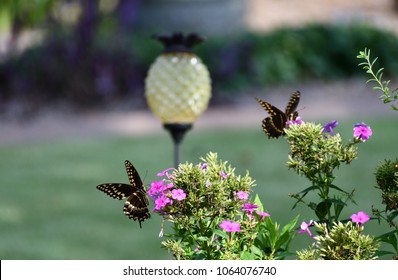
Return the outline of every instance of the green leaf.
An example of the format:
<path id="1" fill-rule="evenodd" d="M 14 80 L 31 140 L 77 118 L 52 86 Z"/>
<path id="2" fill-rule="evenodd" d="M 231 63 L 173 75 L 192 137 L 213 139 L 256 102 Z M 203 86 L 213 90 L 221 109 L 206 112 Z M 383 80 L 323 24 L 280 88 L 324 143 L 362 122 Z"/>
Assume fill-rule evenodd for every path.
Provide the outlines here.
<path id="1" fill-rule="evenodd" d="M 218 229 L 217 229 L 213 230 L 213 232 L 214 234 L 226 239 L 230 238 L 229 237 L 228 233 L 226 231 Z"/>
<path id="2" fill-rule="evenodd" d="M 316 186 L 312 186 L 310 187 L 309 187 L 297 193 L 298 194 L 305 193 L 306 195 L 309 191 L 316 190 L 319 188 Z"/>
<path id="3" fill-rule="evenodd" d="M 201 241 L 202 241 L 206 242 L 210 240 L 210 238 L 205 236 L 199 236 L 201 237 L 197 237 L 196 240 Z"/>
<path id="4" fill-rule="evenodd" d="M 290 235 L 289 232 L 285 232 L 284 234 L 281 234 L 275 243 L 274 247 L 275 251 L 279 249 L 280 247 L 290 239 Z"/>
<path id="5" fill-rule="evenodd" d="M 268 231 L 268 239 L 271 247 L 274 247 L 277 239 L 278 237 L 278 228 L 279 228 L 278 224 L 274 223 L 276 224 L 273 223 L 270 217 L 265 217 L 265 221 L 266 227 Z"/>
<path id="6" fill-rule="evenodd" d="M 240 256 L 240 259 L 243 260 L 253 260 L 255 259 L 253 255 L 251 253 L 247 251 L 243 251 Z"/>
<path id="7" fill-rule="evenodd" d="M 252 253 L 253 254 L 260 258 L 262 258 L 263 255 L 263 251 L 257 247 L 253 245 L 253 246 L 250 247 L 250 249 Z"/>
<path id="8" fill-rule="evenodd" d="M 317 206 L 315 210 L 315 214 L 316 214 L 320 221 L 323 221 L 328 213 L 329 210 L 331 206 L 331 202 L 329 201 L 321 201 Z"/>
<path id="9" fill-rule="evenodd" d="M 258 205 L 259 208 L 258 208 L 260 212 L 264 211 L 262 202 L 261 201 L 257 193 L 254 200 L 254 204 Z"/>
<path id="10" fill-rule="evenodd" d="M 394 255 L 394 252 L 386 251 L 382 250 L 378 250 L 376 254 L 376 255 L 380 257 L 386 255 Z"/>
<path id="11" fill-rule="evenodd" d="M 344 190 L 340 188 L 335 185 L 331 184 L 330 187 L 331 188 L 335 189 L 346 194 L 350 194 Z"/>
<path id="12" fill-rule="evenodd" d="M 334 213 L 337 220 L 338 218 L 339 217 L 341 213 L 344 208 L 345 205 L 338 204 L 334 204 Z"/>
<path id="13" fill-rule="evenodd" d="M 297 216 L 282 228 L 281 234 L 284 234 L 285 232 L 289 232 L 293 230 L 295 226 L 296 225 L 300 215 L 297 215 Z"/>

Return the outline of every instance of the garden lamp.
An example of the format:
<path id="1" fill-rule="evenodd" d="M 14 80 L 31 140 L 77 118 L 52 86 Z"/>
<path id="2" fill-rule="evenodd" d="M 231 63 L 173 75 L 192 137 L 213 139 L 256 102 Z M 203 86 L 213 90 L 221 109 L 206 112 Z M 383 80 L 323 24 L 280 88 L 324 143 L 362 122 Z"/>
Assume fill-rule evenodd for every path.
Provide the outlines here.
<path id="1" fill-rule="evenodd" d="M 196 119 L 206 110 L 211 94 L 211 80 L 208 70 L 206 66 L 197 55 L 192 52 L 192 47 L 204 40 L 204 38 L 196 34 L 189 34 L 186 36 L 180 33 L 175 33 L 170 36 L 153 36 L 164 45 L 164 50 L 156 59 L 150 67 L 145 82 L 145 93 L 149 108 L 163 123 L 165 129 L 169 131 L 175 144 L 175 168 L 180 162 L 180 145 L 185 134 L 192 126 Z"/>

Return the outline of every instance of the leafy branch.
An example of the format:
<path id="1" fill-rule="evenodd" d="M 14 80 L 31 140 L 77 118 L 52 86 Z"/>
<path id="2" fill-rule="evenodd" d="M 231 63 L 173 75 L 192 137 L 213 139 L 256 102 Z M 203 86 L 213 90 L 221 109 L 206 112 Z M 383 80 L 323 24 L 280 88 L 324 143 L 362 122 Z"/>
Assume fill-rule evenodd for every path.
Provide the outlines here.
<path id="1" fill-rule="evenodd" d="M 365 71 L 366 69 L 366 73 L 371 75 L 371 78 L 366 83 L 374 82 L 378 85 L 373 87 L 373 90 L 379 90 L 383 92 L 383 96 L 382 94 L 380 97 L 384 104 L 394 102 L 398 99 L 398 88 L 393 90 L 390 93 L 389 85 L 391 80 L 382 80 L 383 72 L 384 68 L 380 68 L 375 73 L 373 69 L 378 57 L 377 57 L 372 61 L 370 57 L 370 50 L 366 49 L 359 52 L 357 58 L 366 60 L 358 65 L 362 67 Z M 397 107 L 392 104 L 391 105 L 392 110 L 398 111 L 398 107 Z"/>

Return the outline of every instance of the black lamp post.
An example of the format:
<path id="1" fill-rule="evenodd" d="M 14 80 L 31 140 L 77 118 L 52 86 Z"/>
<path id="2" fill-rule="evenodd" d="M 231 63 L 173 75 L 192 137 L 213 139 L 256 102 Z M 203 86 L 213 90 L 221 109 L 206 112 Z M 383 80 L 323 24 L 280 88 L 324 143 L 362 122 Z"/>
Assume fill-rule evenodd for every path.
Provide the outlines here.
<path id="1" fill-rule="evenodd" d="M 204 38 L 195 34 L 189 34 L 185 36 L 179 33 L 175 33 L 170 36 L 155 36 L 165 47 L 164 51 L 157 58 L 150 68 L 145 83 L 145 93 L 148 104 L 153 113 L 163 122 L 164 128 L 170 132 L 175 146 L 175 168 L 180 162 L 180 145 L 186 132 L 191 129 L 194 122 L 206 109 L 211 95 L 211 79 L 207 68 L 198 56 L 192 52 L 192 47 L 197 44 L 203 41 Z"/>

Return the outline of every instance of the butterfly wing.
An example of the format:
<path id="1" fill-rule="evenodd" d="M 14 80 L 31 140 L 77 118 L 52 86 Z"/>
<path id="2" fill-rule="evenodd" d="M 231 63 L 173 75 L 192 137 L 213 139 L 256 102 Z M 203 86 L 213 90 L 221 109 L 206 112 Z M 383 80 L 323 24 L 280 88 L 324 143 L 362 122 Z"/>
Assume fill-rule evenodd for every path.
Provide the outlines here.
<path id="1" fill-rule="evenodd" d="M 267 134 L 268 138 L 277 138 L 282 135 L 284 134 L 284 130 L 286 121 L 286 116 L 283 114 L 279 114 L 281 115 L 276 115 L 265 118 L 262 123 L 262 127 L 265 133 Z"/>
<path id="2" fill-rule="evenodd" d="M 130 185 L 121 183 L 105 183 L 107 184 L 103 184 L 96 186 L 97 189 L 105 193 L 109 196 L 115 199 L 121 200 L 126 198 L 130 196 L 134 191 Z"/>
<path id="3" fill-rule="evenodd" d="M 271 116 L 283 114 L 285 113 L 283 112 L 279 109 L 267 102 L 259 98 L 256 98 L 256 99 L 260 104 L 270 115 Z"/>
<path id="4" fill-rule="evenodd" d="M 290 117 L 291 115 L 295 115 L 298 104 L 300 100 L 300 97 L 301 95 L 299 91 L 297 91 L 293 93 L 290 98 L 287 106 L 285 112 L 286 116 Z M 296 116 L 297 118 L 297 113 Z"/>
<path id="5" fill-rule="evenodd" d="M 125 165 L 128 176 L 129 181 L 134 191 L 140 190 L 141 189 L 145 190 L 144 184 L 143 183 L 137 171 L 130 161 L 126 160 L 125 163 Z"/>
<path id="6" fill-rule="evenodd" d="M 258 98 L 256 98 L 256 99 L 260 104 L 270 115 L 269 117 L 265 118 L 262 122 L 262 127 L 265 133 L 267 134 L 268 138 L 277 138 L 282 135 L 284 134 L 283 128 L 284 129 L 287 118 L 287 117 L 284 112 L 267 102 Z"/>
<path id="7" fill-rule="evenodd" d="M 146 190 L 139 175 L 137 171 L 131 163 L 130 161 L 126 160 L 125 163 L 126 168 L 133 193 L 128 197 L 124 205 L 123 211 L 125 215 L 134 220 L 138 220 L 141 228 L 141 222 L 150 217 L 148 206 L 149 202 L 146 194 Z"/>
<path id="8" fill-rule="evenodd" d="M 146 191 L 144 190 L 138 190 L 128 197 L 124 205 L 123 210 L 124 214 L 131 219 L 133 219 L 134 221 L 138 220 L 141 228 L 141 222 L 151 217 L 148 208 L 148 199 L 146 195 Z"/>

